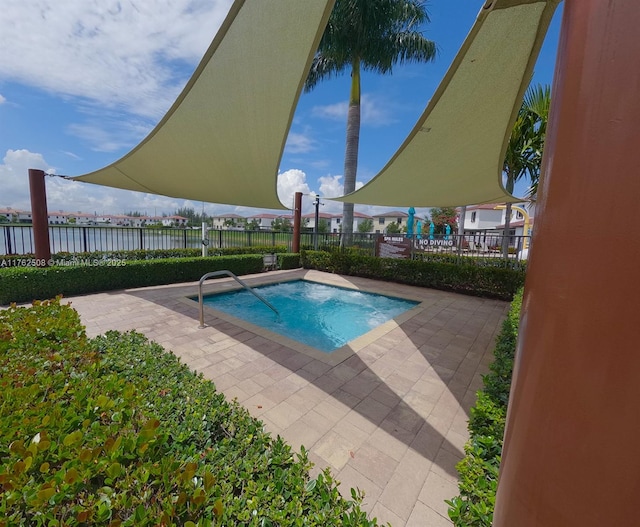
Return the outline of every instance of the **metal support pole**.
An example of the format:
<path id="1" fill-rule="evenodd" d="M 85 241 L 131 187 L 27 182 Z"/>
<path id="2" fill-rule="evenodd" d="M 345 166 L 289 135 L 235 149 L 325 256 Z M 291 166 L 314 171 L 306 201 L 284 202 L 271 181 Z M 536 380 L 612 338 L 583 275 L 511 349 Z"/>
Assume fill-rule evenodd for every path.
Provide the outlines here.
<path id="1" fill-rule="evenodd" d="M 207 256 L 209 241 L 207 235 L 207 224 L 206 222 L 202 222 L 201 227 L 202 232 L 201 235 L 202 253 L 202 257 L 206 257 Z"/>
<path id="2" fill-rule="evenodd" d="M 293 231 L 292 250 L 293 253 L 299 253 L 300 251 L 301 222 L 302 193 L 296 191 L 294 201 L 294 209 L 293 213 L 294 219 Z"/>
<path id="3" fill-rule="evenodd" d="M 46 194 L 45 175 L 44 171 L 35 169 L 29 169 L 29 182 L 31 202 L 33 233 L 35 246 L 35 251 L 36 265 L 41 266 L 47 266 L 51 256 L 48 223 L 48 216 Z"/>
<path id="4" fill-rule="evenodd" d="M 318 251 L 318 246 L 319 224 L 319 212 L 320 200 L 319 195 L 316 195 L 314 200 L 315 212 L 314 236 L 314 250 Z"/>
<path id="5" fill-rule="evenodd" d="M 640 452 L 638 445 L 640 386 L 640 354 L 638 350 L 638 314 L 640 310 L 640 237 L 624 222 L 613 230 L 609 221 L 594 221 L 594 210 L 599 218 L 611 218 L 636 209 L 640 188 L 635 152 L 640 144 L 640 67 L 640 40 L 637 35 L 640 6 L 638 0 L 565 0 L 564 11 L 537 207 L 536 226 L 530 251 L 513 382 L 511 391 L 493 527 L 589 527 L 637 525 Z"/>

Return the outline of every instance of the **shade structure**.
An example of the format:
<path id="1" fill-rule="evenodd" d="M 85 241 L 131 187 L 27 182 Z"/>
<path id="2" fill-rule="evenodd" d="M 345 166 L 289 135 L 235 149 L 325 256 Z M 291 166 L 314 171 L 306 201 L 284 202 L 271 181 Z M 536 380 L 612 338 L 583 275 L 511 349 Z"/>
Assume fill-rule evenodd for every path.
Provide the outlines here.
<path id="1" fill-rule="evenodd" d="M 73 179 L 123 189 L 218 203 L 236 204 L 262 208 L 285 209 L 277 197 L 277 172 L 293 114 L 312 60 L 335 0 L 235 0 L 228 15 L 189 82 L 167 114 L 147 137 L 127 155 L 105 168 Z"/>
<path id="2" fill-rule="evenodd" d="M 335 199 L 353 203 L 402 207 L 456 206 L 470 204 L 521 201 L 507 193 L 502 184 L 502 165 L 511 130 L 533 71 L 533 67 L 554 12 L 560 0 L 487 0 L 475 23 L 450 68 L 410 134 L 388 163 L 371 181 L 355 192 Z"/>

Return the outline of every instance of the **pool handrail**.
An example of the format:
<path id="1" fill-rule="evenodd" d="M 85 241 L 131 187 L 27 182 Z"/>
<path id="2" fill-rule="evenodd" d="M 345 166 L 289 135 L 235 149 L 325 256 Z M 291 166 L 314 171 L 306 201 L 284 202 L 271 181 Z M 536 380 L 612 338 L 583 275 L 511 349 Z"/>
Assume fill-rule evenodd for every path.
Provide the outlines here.
<path id="1" fill-rule="evenodd" d="M 280 315 L 278 310 L 261 295 L 257 293 L 247 284 L 230 271 L 226 270 L 221 270 L 207 273 L 200 278 L 198 286 L 199 313 L 200 321 L 199 330 L 206 327 L 204 323 L 204 310 L 202 288 L 203 282 L 208 278 L 219 276 L 228 276 L 232 278 L 244 288 L 255 296 L 276 313 L 279 318 Z"/>

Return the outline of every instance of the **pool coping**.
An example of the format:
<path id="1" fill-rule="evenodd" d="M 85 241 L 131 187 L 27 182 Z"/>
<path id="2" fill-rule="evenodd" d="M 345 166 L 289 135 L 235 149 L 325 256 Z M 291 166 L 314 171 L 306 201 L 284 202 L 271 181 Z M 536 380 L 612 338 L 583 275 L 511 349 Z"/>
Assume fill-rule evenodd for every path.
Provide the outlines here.
<path id="1" fill-rule="evenodd" d="M 401 294 L 390 295 L 358 286 L 350 282 L 339 285 L 335 284 L 319 275 L 309 279 L 307 270 L 296 269 L 293 276 L 287 273 L 281 272 L 280 279 L 274 279 L 274 274 L 266 273 L 262 281 L 260 275 L 253 275 L 250 280 L 245 280 L 249 286 L 254 287 L 301 280 L 373 294 L 387 296 L 393 296 L 400 299 L 418 302 L 418 304 L 390 320 L 385 322 L 342 346 L 330 352 L 325 352 L 222 311 L 204 305 L 205 321 L 205 328 L 209 326 L 207 322 L 207 315 L 228 322 L 278 344 L 282 345 L 331 366 L 335 366 L 347 360 L 350 356 L 394 330 L 421 313 L 425 308 L 421 299 Z M 231 278 L 221 278 L 214 281 L 203 283 L 203 295 L 208 295 L 239 290 L 243 287 Z M 191 307 L 198 306 L 198 299 L 194 295 L 184 296 L 180 295 L 177 300 Z M 204 286 L 211 286 L 208 291 L 204 293 Z"/>

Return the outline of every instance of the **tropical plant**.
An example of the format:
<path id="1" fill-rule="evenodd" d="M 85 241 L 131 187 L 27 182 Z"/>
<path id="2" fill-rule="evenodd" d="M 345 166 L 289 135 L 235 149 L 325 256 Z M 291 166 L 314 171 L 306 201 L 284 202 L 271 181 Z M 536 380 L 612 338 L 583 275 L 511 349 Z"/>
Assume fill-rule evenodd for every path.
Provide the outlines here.
<path id="1" fill-rule="evenodd" d="M 245 230 L 259 230 L 260 226 L 260 224 L 259 220 L 254 218 L 255 219 L 250 220 L 245 223 Z"/>
<path id="2" fill-rule="evenodd" d="M 276 218 L 272 223 L 271 227 L 273 231 L 277 231 L 288 232 L 292 231 L 292 226 L 291 221 L 287 218 Z"/>
<path id="3" fill-rule="evenodd" d="M 437 234 L 444 234 L 446 231 L 446 225 L 450 226 L 452 232 L 456 232 L 457 228 L 457 212 L 455 208 L 449 207 L 439 208 L 435 207 L 430 210 L 431 220 L 434 225 L 434 232 Z"/>
<path id="4" fill-rule="evenodd" d="M 184 217 L 188 219 L 187 225 L 190 226 L 200 227 L 203 223 L 207 223 L 211 218 L 204 213 L 197 213 L 193 208 L 183 207 L 175 211 L 174 215 Z"/>
<path id="5" fill-rule="evenodd" d="M 550 103 L 550 86 L 529 86 L 515 121 L 505 155 L 503 166 L 503 173 L 505 180 L 505 189 L 513 195 L 515 184 L 524 177 L 529 177 L 530 183 L 529 197 L 534 199 L 537 192 L 548 114 Z M 502 248 L 504 257 L 508 258 L 508 246 L 511 215 L 511 203 L 506 203 L 504 234 Z"/>
<path id="6" fill-rule="evenodd" d="M 385 232 L 388 234 L 398 234 L 402 232 L 402 230 L 399 224 L 395 222 L 392 222 L 386 227 Z"/>
<path id="7" fill-rule="evenodd" d="M 369 233 L 373 231 L 373 220 L 371 219 L 365 219 L 358 224 L 358 232 L 361 233 Z"/>
<path id="8" fill-rule="evenodd" d="M 528 198 L 535 201 L 537 195 L 543 151 L 546 134 L 551 98 L 550 86 L 546 86 L 538 85 L 529 89 L 525 96 L 524 103 L 530 113 L 530 117 L 534 120 L 534 128 L 536 131 L 535 139 L 528 147 L 531 153 L 532 160 L 530 174 L 530 186 L 528 192 Z"/>
<path id="9" fill-rule="evenodd" d="M 329 220 L 322 218 L 320 218 L 318 222 L 318 226 L 317 231 L 319 233 L 326 233 L 330 232 L 330 224 Z"/>
<path id="10" fill-rule="evenodd" d="M 351 85 L 347 121 L 344 173 L 344 194 L 355 191 L 357 169 L 361 110 L 361 70 L 390 74 L 394 65 L 406 62 L 426 62 L 434 60 L 437 48 L 434 42 L 425 38 L 418 27 L 430 21 L 423 1 L 417 0 L 337 0 L 334 6 L 311 67 L 305 86 L 306 92 L 311 90 L 321 81 L 349 70 L 351 75 Z M 343 203 L 343 228 L 342 245 L 352 244 L 353 222 L 353 203 Z"/>

